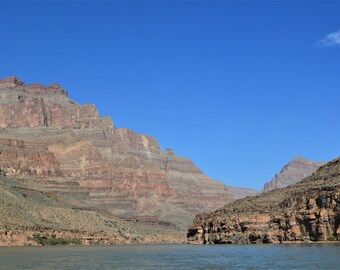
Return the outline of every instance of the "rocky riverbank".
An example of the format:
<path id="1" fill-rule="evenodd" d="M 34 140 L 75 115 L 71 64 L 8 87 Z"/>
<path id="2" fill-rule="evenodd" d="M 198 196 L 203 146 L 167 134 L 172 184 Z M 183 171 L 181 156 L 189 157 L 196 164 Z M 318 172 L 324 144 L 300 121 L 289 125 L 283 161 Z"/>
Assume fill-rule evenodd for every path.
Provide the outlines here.
<path id="1" fill-rule="evenodd" d="M 218 210 L 208 214 L 203 214 L 197 215 L 192 226 L 190 228 L 187 235 L 189 243 L 208 244 L 239 244 L 262 243 L 288 243 L 333 241 L 339 239 L 340 229 L 340 159 L 337 159 L 323 166 L 310 176 L 297 184 L 265 193 L 254 197 L 245 198 L 226 205 Z"/>

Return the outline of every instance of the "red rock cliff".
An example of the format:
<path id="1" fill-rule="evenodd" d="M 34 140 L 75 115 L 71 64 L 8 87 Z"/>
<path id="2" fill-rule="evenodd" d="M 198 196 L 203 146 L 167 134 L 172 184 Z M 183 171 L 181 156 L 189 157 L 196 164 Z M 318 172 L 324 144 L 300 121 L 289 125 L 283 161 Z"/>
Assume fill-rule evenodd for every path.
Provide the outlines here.
<path id="1" fill-rule="evenodd" d="M 173 151 L 169 151 L 165 154 L 155 138 L 125 129 L 116 128 L 110 118 L 100 117 L 99 112 L 94 105 L 80 105 L 69 99 L 66 91 L 56 84 L 45 86 L 37 84 L 26 85 L 17 78 L 11 77 L 0 81 L 0 129 L 0 138 L 19 141 L 25 146 L 19 151 L 16 147 L 10 149 L 4 141 L 0 141 L 0 149 L 11 156 L 10 160 L 3 162 L 1 166 L 9 172 L 14 167 L 15 173 L 24 175 L 28 172 L 46 177 L 61 176 L 77 183 L 88 192 L 87 202 L 91 204 L 106 209 L 114 214 L 127 218 L 136 217 L 147 217 L 173 223 L 180 227 L 185 228 L 191 221 L 194 214 L 215 209 L 230 201 L 232 197 L 229 191 L 223 184 L 208 177 L 188 159 L 176 156 Z M 23 150 L 30 161 L 22 162 L 19 152 Z"/>

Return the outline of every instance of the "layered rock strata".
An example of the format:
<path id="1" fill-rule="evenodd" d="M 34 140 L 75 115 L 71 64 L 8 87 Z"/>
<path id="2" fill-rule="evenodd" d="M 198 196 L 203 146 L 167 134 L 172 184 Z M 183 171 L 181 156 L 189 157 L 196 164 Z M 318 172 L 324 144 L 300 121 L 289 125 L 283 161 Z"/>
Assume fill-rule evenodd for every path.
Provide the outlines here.
<path id="1" fill-rule="evenodd" d="M 238 200 L 225 206 L 218 210 L 209 214 L 205 214 L 197 215 L 188 233 L 188 241 L 191 243 L 210 244 L 229 244 L 240 243 L 244 244 L 253 243 L 282 243 L 330 241 L 340 239 L 340 159 L 338 158 L 322 167 L 299 183 L 281 189 L 275 190 L 253 197 Z"/>
<path id="2" fill-rule="evenodd" d="M 79 205 L 75 204 L 77 200 L 68 200 L 56 192 L 44 192 L 32 189 L 32 185 L 18 181 L 6 176 L 1 175 L 0 180 L 0 246 L 11 246 L 34 245 L 40 244 L 34 236 L 38 234 L 42 237 L 54 238 L 75 239 L 80 243 L 85 244 L 107 244 L 130 243 L 141 243 L 160 242 L 164 241 L 171 242 L 183 242 L 183 237 L 175 229 L 170 228 L 166 231 L 159 226 L 153 226 L 151 233 L 149 226 L 144 227 L 138 224 L 122 220 L 114 216 L 107 211 L 101 210 L 85 204 Z"/>
<path id="3" fill-rule="evenodd" d="M 281 169 L 280 173 L 276 174 L 272 180 L 264 185 L 264 192 L 271 190 L 285 187 L 289 185 L 294 184 L 300 181 L 306 177 L 310 175 L 323 165 L 326 163 L 322 162 L 317 162 L 305 159 L 300 157 L 296 157 Z"/>
<path id="4" fill-rule="evenodd" d="M 22 140 L 0 138 L 0 158 L 1 170 L 7 174 L 12 176 L 19 175 L 23 176 L 26 175 L 31 175 L 39 177 L 46 176 L 62 176 L 62 172 L 58 161 L 53 153 L 49 152 L 45 145 L 37 142 L 26 142 Z"/>
<path id="5" fill-rule="evenodd" d="M 116 128 L 109 117 L 100 117 L 95 105 L 80 105 L 68 98 L 68 92 L 56 84 L 46 86 L 35 84 L 26 85 L 15 76 L 0 81 L 0 170 L 19 181 L 45 192 L 58 192 L 69 199 L 78 198 L 80 203 L 107 210 L 113 214 L 129 220 L 133 219 L 173 225 L 185 229 L 197 212 L 214 210 L 233 199 L 227 187 L 223 184 L 208 177 L 188 159 L 179 157 L 171 150 L 164 153 L 155 138 L 137 133 L 125 128 Z"/>

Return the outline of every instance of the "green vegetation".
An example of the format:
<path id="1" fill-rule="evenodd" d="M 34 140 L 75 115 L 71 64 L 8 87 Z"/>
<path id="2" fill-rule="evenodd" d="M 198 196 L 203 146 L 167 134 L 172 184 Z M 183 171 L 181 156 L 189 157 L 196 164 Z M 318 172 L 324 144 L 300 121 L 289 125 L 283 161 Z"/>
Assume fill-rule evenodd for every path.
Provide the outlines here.
<path id="1" fill-rule="evenodd" d="M 340 236 L 338 235 L 331 235 L 327 237 L 327 241 L 332 242 L 336 241 L 340 241 Z"/>
<path id="2" fill-rule="evenodd" d="M 36 235 L 35 233 L 31 239 L 36 241 L 37 242 L 42 245 L 67 245 L 71 244 L 80 245 L 81 243 L 82 242 L 78 239 L 59 238 L 57 238 L 54 236 L 48 237 L 50 236 L 41 236 L 38 232 Z"/>

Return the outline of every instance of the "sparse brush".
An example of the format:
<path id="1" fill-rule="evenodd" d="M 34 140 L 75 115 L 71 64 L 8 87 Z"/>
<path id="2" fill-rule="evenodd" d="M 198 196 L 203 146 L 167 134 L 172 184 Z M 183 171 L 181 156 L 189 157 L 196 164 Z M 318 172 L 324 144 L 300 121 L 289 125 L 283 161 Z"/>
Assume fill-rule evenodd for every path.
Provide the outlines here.
<path id="1" fill-rule="evenodd" d="M 54 236 L 50 237 L 46 236 L 41 236 L 38 232 L 37 234 L 33 234 L 33 237 L 29 239 L 32 240 L 33 240 L 40 244 L 44 246 L 47 245 L 68 245 L 72 244 L 76 245 L 80 245 L 81 243 L 80 239 L 61 238 L 57 238 Z"/>

